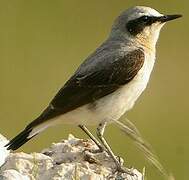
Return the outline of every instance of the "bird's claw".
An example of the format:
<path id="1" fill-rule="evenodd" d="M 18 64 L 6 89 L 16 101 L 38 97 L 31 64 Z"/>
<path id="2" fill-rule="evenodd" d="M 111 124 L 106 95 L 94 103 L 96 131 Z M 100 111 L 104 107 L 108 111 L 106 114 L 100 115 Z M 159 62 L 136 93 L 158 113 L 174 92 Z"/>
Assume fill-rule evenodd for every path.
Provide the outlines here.
<path id="1" fill-rule="evenodd" d="M 119 173 L 125 173 L 129 175 L 133 176 L 136 174 L 134 173 L 133 172 L 133 168 L 130 169 L 125 167 L 121 165 L 117 166 L 114 172 L 114 173 L 119 172 L 117 173 L 121 172 Z"/>

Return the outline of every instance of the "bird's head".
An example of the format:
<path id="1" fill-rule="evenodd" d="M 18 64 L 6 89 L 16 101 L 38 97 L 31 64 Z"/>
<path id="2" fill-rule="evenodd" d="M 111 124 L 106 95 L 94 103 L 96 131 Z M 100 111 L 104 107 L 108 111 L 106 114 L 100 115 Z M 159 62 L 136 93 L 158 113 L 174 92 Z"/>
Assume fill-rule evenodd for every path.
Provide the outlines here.
<path id="1" fill-rule="evenodd" d="M 177 14 L 173 15 L 164 15 L 149 7 L 140 6 L 136 6 L 136 7 L 131 8 L 123 12 L 115 21 L 112 28 L 111 35 L 116 36 L 114 35 L 122 36 L 128 40 L 132 40 L 137 41 L 137 42 L 147 46 L 152 45 L 150 46 L 155 46 L 156 43 L 159 36 L 159 33 L 164 24 L 168 21 L 181 17 L 182 16 Z"/>

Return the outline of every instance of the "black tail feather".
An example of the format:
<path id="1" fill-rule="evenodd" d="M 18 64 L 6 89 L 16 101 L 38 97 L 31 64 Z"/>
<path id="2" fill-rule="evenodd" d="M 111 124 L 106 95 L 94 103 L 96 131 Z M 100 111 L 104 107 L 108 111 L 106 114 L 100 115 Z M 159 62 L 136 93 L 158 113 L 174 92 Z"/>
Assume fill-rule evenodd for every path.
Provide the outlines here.
<path id="1" fill-rule="evenodd" d="M 11 140 L 10 141 L 9 143 L 4 146 L 7 147 L 7 150 L 15 150 L 17 149 L 32 138 L 33 137 L 28 138 L 30 133 L 32 130 L 32 128 L 27 128 L 25 129 L 15 137 Z"/>

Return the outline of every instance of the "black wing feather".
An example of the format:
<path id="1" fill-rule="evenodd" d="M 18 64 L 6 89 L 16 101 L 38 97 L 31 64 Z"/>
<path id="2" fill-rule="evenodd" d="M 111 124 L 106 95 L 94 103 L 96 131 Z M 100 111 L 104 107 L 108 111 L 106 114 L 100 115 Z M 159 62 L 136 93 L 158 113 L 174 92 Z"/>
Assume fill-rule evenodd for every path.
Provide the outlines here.
<path id="1" fill-rule="evenodd" d="M 33 127 L 47 120 L 70 111 L 75 109 L 83 105 L 90 103 L 111 93 L 118 89 L 119 87 L 128 83 L 134 78 L 137 73 L 141 68 L 144 62 L 145 57 L 143 52 L 140 48 L 124 55 L 116 55 L 118 54 L 113 52 L 108 54 L 108 56 L 97 56 L 103 58 L 96 62 L 95 62 L 95 66 L 87 66 L 92 62 L 84 62 L 76 72 L 64 86 L 57 94 L 51 102 L 49 107 L 34 121 L 27 126 L 29 127 Z M 92 57 L 88 60 L 90 61 L 96 60 Z"/>
<path id="2" fill-rule="evenodd" d="M 103 49 L 99 49 L 88 58 L 79 68 L 76 72 L 64 86 L 57 94 L 51 102 L 50 104 L 37 119 L 32 122 L 19 134 L 14 138 L 6 145 L 7 149 L 15 150 L 32 138 L 33 137 L 29 137 L 30 133 L 34 127 L 48 120 L 65 113 L 75 109 L 83 105 L 91 103 L 113 92 L 122 86 L 128 83 L 132 80 L 143 65 L 144 61 L 144 54 L 141 49 L 135 50 L 125 55 L 121 55 L 110 45 L 111 49 L 106 47 Z"/>
<path id="3" fill-rule="evenodd" d="M 29 138 L 28 137 L 29 135 L 32 130 L 33 129 L 29 129 L 27 128 L 25 129 L 15 137 L 7 144 L 4 146 L 7 147 L 7 150 L 11 150 L 9 149 L 15 150 L 17 149 L 31 139 L 33 137 Z"/>

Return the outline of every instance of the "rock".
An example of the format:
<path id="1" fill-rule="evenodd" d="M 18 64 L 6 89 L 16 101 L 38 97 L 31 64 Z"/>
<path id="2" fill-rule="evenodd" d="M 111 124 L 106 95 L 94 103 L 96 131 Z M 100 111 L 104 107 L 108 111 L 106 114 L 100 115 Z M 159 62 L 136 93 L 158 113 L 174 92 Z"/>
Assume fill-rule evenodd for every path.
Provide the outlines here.
<path id="1" fill-rule="evenodd" d="M 9 155 L 9 151 L 4 147 L 8 142 L 8 141 L 5 137 L 0 134 L 0 168 L 2 166 L 5 161 L 6 157 Z"/>
<path id="2" fill-rule="evenodd" d="M 93 153 L 88 150 L 98 150 L 97 146 L 90 140 L 84 140 L 76 138 L 72 135 L 69 135 L 68 140 L 62 140 L 61 142 L 52 144 L 49 148 L 45 149 L 40 153 L 35 153 L 27 154 L 22 152 L 16 153 L 11 153 L 7 156 L 6 161 L 3 165 L 0 170 L 0 180 L 64 180 L 105 180 L 109 179 L 114 180 L 142 180 L 142 174 L 135 169 L 131 171 L 136 175 L 132 176 L 124 173 L 115 173 L 115 164 L 106 152 L 100 153 Z M 7 153 L 7 151 L 0 150 L 3 154 L 3 152 Z"/>
<path id="3" fill-rule="evenodd" d="M 23 175 L 17 171 L 13 169 L 9 169 L 11 170 L 6 170 L 1 173 L 3 174 L 0 174 L 0 180 L 30 180 L 30 179 L 27 175 Z"/>

